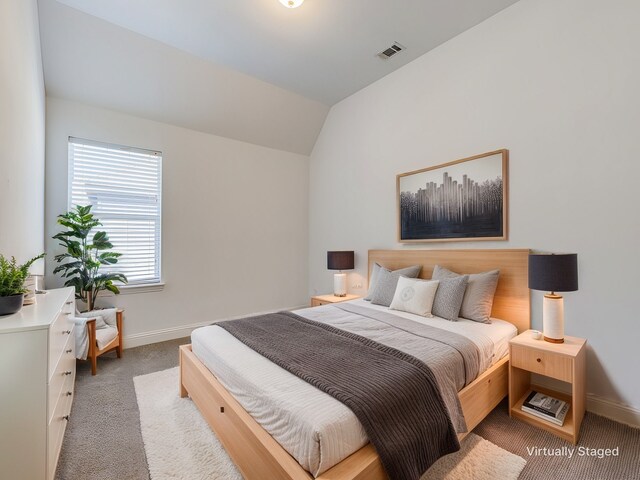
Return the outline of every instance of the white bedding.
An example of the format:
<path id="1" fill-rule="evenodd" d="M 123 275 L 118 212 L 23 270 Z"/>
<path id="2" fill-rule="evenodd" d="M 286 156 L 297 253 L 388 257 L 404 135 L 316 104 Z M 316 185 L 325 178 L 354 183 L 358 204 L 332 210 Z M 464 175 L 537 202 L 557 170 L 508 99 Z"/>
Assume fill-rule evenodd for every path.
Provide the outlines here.
<path id="1" fill-rule="evenodd" d="M 449 321 L 438 317 L 428 318 L 405 312 L 395 310 L 391 310 L 387 307 L 376 305 L 361 299 L 348 302 L 351 303 L 383 311 L 387 311 L 395 315 L 463 335 L 473 340 L 470 336 L 473 333 L 481 334 L 489 337 L 494 343 L 493 357 L 490 366 L 503 357 L 508 354 L 509 346 L 509 341 L 517 335 L 517 328 L 512 324 L 503 320 L 491 318 L 492 324 L 487 324 L 476 322 L 466 319 L 460 318 L 455 322 Z M 311 309 L 303 309 L 295 312 L 305 317 L 304 312 L 309 311 Z"/>
<path id="2" fill-rule="evenodd" d="M 271 362 L 246 346 L 226 331 L 214 325 L 197 329 L 192 334 L 192 350 L 250 415 L 260 424 L 307 470 L 316 476 L 330 468 L 367 443 L 365 432 L 353 412 L 337 400 Z M 517 329 L 508 322 L 493 319 L 492 324 L 482 324 L 466 320 L 451 322 L 437 317 L 428 318 L 397 311 L 390 311 L 396 315 L 463 335 L 476 343 L 490 339 L 494 345 L 492 358 L 485 359 L 484 365 L 490 365 L 508 353 L 508 341 L 517 335 Z M 295 311 L 301 316 L 316 320 L 325 312 L 335 314 L 337 309 L 329 305 Z M 350 302 L 367 307 L 389 311 L 386 307 L 376 306 L 362 300 Z M 344 311 L 344 315 L 355 315 Z"/>

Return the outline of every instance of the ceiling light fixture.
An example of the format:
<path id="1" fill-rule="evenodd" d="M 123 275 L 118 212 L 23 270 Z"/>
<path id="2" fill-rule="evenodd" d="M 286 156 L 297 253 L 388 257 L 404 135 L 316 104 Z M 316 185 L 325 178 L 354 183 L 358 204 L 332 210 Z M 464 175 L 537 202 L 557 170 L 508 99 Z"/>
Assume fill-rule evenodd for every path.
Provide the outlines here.
<path id="1" fill-rule="evenodd" d="M 303 0 L 279 0 L 281 4 L 288 8 L 296 8 L 300 6 L 305 1 Z"/>

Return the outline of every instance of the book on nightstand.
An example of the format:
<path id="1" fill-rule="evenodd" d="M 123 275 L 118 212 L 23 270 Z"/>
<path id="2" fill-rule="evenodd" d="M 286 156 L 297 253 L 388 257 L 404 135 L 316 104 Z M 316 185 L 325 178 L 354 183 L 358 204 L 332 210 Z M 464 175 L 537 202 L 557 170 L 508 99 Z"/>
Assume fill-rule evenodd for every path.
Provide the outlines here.
<path id="1" fill-rule="evenodd" d="M 560 426 L 564 425 L 564 420 L 569 409 L 569 403 L 535 391 L 532 391 L 523 403 L 521 409 L 526 412 Z"/>

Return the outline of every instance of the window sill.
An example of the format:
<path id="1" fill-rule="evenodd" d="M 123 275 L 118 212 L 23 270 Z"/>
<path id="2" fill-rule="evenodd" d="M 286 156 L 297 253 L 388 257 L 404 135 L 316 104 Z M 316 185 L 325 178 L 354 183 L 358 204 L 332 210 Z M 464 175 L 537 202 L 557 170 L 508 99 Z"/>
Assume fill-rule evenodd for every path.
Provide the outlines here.
<path id="1" fill-rule="evenodd" d="M 121 295 L 145 293 L 162 291 L 166 285 L 163 281 L 158 283 L 148 284 L 142 284 L 128 285 L 118 286 Z"/>

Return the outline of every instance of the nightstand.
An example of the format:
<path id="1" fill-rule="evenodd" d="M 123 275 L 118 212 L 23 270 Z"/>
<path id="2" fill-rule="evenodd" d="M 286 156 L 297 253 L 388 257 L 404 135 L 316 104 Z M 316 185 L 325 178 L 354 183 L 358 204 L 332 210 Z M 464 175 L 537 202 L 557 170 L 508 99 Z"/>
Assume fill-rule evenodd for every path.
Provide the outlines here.
<path id="1" fill-rule="evenodd" d="M 311 297 L 311 307 L 314 307 L 323 305 L 343 302 L 360 298 L 361 297 L 357 295 L 349 294 L 343 297 L 339 297 L 332 294 L 326 295 L 320 295 Z"/>
<path id="2" fill-rule="evenodd" d="M 565 343 L 556 344 L 532 338 L 530 329 L 510 341 L 509 384 L 509 411 L 510 415 L 535 426 L 542 428 L 574 444 L 577 443 L 580 427 L 585 411 L 586 340 L 575 337 L 565 336 Z M 570 408 L 562 426 L 558 426 L 521 410 L 522 404 L 532 390 L 547 394 L 570 403 Z M 571 394 L 569 395 L 533 384 L 531 380 L 531 372 L 567 383 L 571 388 Z"/>

